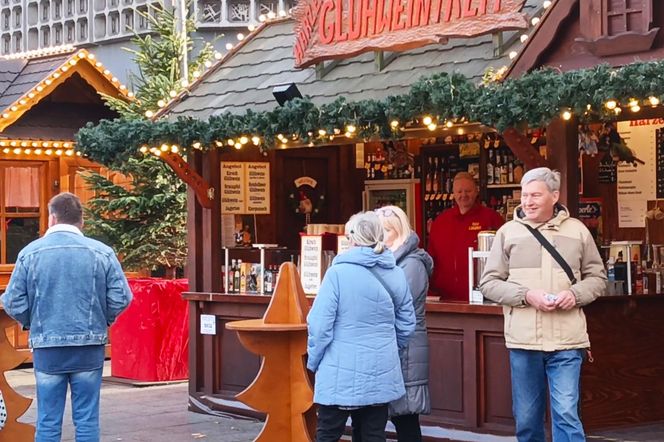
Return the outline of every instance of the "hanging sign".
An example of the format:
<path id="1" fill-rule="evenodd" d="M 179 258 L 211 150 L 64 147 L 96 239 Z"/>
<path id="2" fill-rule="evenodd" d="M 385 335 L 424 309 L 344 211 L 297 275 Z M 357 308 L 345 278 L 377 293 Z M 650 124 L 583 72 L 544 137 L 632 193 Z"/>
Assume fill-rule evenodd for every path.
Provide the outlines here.
<path id="1" fill-rule="evenodd" d="M 270 214 L 270 178 L 269 163 L 265 162 L 221 162 L 221 214 Z"/>
<path id="2" fill-rule="evenodd" d="M 524 0 L 300 0 L 292 13 L 296 21 L 295 32 L 296 36 L 294 50 L 295 66 L 301 68 L 324 60 L 350 57 L 364 52 L 381 50 L 402 51 L 434 43 L 445 44 L 450 37 L 471 37 L 499 31 L 527 29 L 528 25 L 525 16 L 521 11 Z"/>

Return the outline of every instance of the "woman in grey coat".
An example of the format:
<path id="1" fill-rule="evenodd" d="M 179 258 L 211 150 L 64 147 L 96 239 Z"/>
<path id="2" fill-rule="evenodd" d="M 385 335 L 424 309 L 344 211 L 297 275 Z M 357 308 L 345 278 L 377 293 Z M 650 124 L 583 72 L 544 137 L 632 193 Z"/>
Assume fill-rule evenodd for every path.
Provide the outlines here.
<path id="1" fill-rule="evenodd" d="M 407 215 L 397 206 L 387 206 L 376 210 L 383 224 L 385 245 L 393 252 L 397 263 L 404 271 L 411 291 L 416 318 L 415 330 L 406 347 L 400 350 L 401 365 L 406 391 L 406 395 L 389 404 L 389 415 L 396 429 L 398 442 L 420 442 L 422 439 L 419 421 L 419 414 L 430 414 L 430 398 L 428 385 L 429 363 L 429 353 L 425 317 L 425 306 L 429 283 L 429 278 L 433 269 L 433 261 L 427 252 L 420 248 L 418 235 L 411 229 Z M 355 424 L 353 430 L 353 442 L 360 442 Z"/>

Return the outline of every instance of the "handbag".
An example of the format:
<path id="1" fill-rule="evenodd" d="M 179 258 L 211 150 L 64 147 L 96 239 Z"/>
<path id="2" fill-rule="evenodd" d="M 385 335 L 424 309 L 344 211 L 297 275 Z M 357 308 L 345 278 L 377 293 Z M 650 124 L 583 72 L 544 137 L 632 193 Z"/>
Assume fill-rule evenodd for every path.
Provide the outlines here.
<path id="1" fill-rule="evenodd" d="M 555 248 L 542 234 L 539 230 L 534 228 L 527 224 L 524 224 L 525 226 L 531 233 L 557 262 L 565 272 L 567 276 L 570 280 L 572 285 L 576 284 L 577 280 L 570 266 Z"/>

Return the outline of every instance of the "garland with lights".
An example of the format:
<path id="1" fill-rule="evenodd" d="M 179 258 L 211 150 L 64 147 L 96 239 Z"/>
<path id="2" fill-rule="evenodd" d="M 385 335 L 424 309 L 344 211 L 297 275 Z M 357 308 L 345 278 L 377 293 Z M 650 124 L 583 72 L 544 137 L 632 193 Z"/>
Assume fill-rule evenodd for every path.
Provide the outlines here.
<path id="1" fill-rule="evenodd" d="M 103 121 L 97 126 L 88 125 L 77 133 L 77 146 L 85 155 L 103 164 L 116 164 L 140 152 L 157 154 L 168 150 L 185 152 L 191 148 L 205 150 L 217 147 L 240 147 L 251 144 L 267 149 L 291 144 L 306 145 L 325 144 L 337 137 L 364 139 L 380 139 L 401 138 L 405 128 L 422 127 L 434 131 L 442 125 L 449 127 L 469 121 L 478 122 L 501 131 L 511 127 L 543 127 L 558 116 L 568 120 L 574 115 L 581 121 L 613 121 L 624 110 L 633 112 L 636 119 L 642 106 L 658 106 L 664 95 L 664 60 L 629 64 L 617 69 L 604 65 L 582 70 L 562 72 L 552 69 L 537 70 L 514 79 L 476 85 L 460 74 L 440 73 L 418 79 L 407 94 L 387 97 L 383 100 L 365 100 L 350 102 L 341 97 L 330 103 L 317 106 L 309 98 L 295 99 L 271 111 L 261 112 L 248 111 L 240 115 L 225 113 L 203 121 L 182 117 L 175 121 L 123 120 Z"/>

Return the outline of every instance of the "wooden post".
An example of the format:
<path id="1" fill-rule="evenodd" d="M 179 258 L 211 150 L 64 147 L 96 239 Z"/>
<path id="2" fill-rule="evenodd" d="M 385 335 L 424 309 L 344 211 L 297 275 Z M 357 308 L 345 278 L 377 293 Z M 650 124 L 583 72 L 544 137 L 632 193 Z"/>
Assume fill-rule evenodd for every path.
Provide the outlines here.
<path id="1" fill-rule="evenodd" d="M 532 146 L 526 136 L 514 128 L 507 128 L 502 134 L 503 139 L 518 159 L 522 161 L 527 169 L 529 169 L 546 166 L 546 161 Z"/>
<path id="2" fill-rule="evenodd" d="M 579 165 L 578 161 L 579 157 L 578 146 L 578 122 L 574 119 L 566 121 L 556 117 L 549 125 L 547 129 L 547 147 L 549 168 L 558 170 L 561 174 L 560 202 L 568 208 L 571 216 L 578 216 Z"/>
<path id="3" fill-rule="evenodd" d="M 262 319 L 227 322 L 226 328 L 237 331 L 239 339 L 248 350 L 263 357 L 258 375 L 248 388 L 235 397 L 252 408 L 267 413 L 264 428 L 254 441 L 267 442 L 312 442 L 315 429 L 315 414 L 313 404 L 313 391 L 303 357 L 307 351 L 307 329 L 306 318 L 308 311 L 308 305 L 295 264 L 287 262 L 281 265 L 279 276 L 273 297 Z"/>

